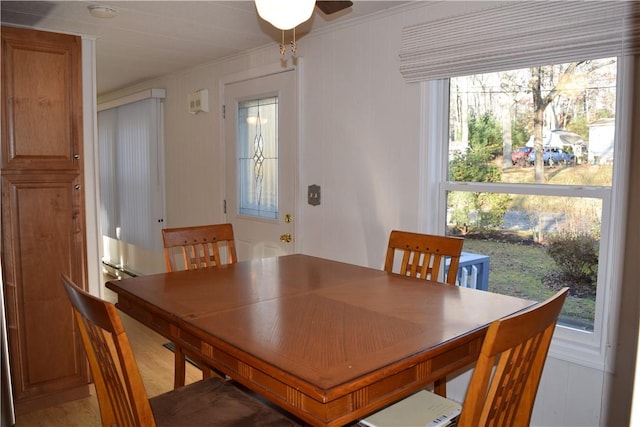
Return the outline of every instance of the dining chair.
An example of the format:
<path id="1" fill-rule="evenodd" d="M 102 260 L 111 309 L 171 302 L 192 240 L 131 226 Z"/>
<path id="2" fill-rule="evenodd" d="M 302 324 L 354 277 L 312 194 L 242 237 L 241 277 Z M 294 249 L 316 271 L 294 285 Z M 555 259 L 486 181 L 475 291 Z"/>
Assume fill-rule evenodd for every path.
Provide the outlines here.
<path id="1" fill-rule="evenodd" d="M 394 230 L 390 234 L 384 267 L 385 271 L 418 278 L 437 281 L 440 273 L 440 269 L 445 267 L 446 257 L 450 260 L 445 282 L 451 285 L 456 285 L 458 269 L 464 238 L 425 234 Z M 396 253 L 402 256 L 398 271 L 394 271 L 394 265 Z"/>
<path id="2" fill-rule="evenodd" d="M 137 364 L 119 314 L 114 304 L 100 299 L 82 290 L 63 274 L 61 279 L 72 307 L 73 312 L 88 359 L 95 386 L 103 426 L 130 426 L 143 427 L 166 426 L 176 427 L 183 426 L 299 426 L 298 421 L 232 382 L 226 382 L 216 376 L 148 399 Z"/>
<path id="3" fill-rule="evenodd" d="M 440 269 L 444 267 L 447 258 L 449 258 L 449 266 L 445 280 L 448 285 L 456 285 L 459 263 L 464 241 L 464 238 L 416 233 L 396 230 L 392 230 L 390 234 L 386 256 L 384 270 L 390 273 L 396 273 L 401 275 L 437 281 L 440 273 Z M 446 397 L 446 377 L 434 381 L 434 390 L 441 396 Z M 395 265 L 396 254 L 402 256 L 399 266 Z M 394 271 L 395 267 L 399 267 L 399 271 Z"/>
<path id="4" fill-rule="evenodd" d="M 182 261 L 182 269 L 189 270 L 203 268 L 215 267 L 225 264 L 233 264 L 237 262 L 233 229 L 232 224 L 218 224 L 162 229 L 165 260 L 167 272 L 177 271 L 180 267 L 174 263 L 174 251 L 180 252 Z M 174 343 L 175 370 L 174 375 L 174 385 L 177 389 L 185 384 L 186 366 L 187 356 L 203 373 L 203 379 L 213 377 L 213 372 L 196 354 L 187 351 L 176 343 Z M 225 249 L 227 254 L 225 263 L 222 258 Z"/>
<path id="5" fill-rule="evenodd" d="M 529 426 L 534 403 L 545 362 L 557 320 L 567 295 L 569 288 L 563 288 L 550 298 L 525 310 L 491 323 L 486 335 L 460 411 L 457 426 L 462 427 L 495 426 Z M 404 427 L 409 417 L 413 417 L 410 422 L 428 426 L 433 418 L 420 418 L 428 415 L 426 409 L 432 406 L 434 394 L 421 391 L 362 420 L 361 424 L 369 426 Z M 400 412 L 404 408 L 418 408 L 414 414 L 404 414 Z M 397 421 L 404 418 L 401 425 Z M 442 399 L 439 395 L 434 399 Z"/>
<path id="6" fill-rule="evenodd" d="M 213 267 L 225 264 L 232 264 L 237 262 L 237 258 L 232 223 L 225 224 L 219 224 L 163 229 L 162 231 L 166 268 L 169 273 L 178 269 L 174 262 L 173 250 L 179 249 L 183 263 L 182 269 L 193 269 Z M 227 255 L 225 263 L 222 259 L 221 254 L 226 249 Z"/>

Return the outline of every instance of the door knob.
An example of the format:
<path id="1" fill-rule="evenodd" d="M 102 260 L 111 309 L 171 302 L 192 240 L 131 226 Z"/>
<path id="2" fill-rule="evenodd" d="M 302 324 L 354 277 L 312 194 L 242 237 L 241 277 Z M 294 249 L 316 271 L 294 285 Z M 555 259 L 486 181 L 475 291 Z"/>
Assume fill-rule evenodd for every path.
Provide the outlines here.
<path id="1" fill-rule="evenodd" d="M 280 241 L 282 242 L 289 243 L 292 241 L 292 237 L 290 233 L 287 233 L 280 236 Z"/>

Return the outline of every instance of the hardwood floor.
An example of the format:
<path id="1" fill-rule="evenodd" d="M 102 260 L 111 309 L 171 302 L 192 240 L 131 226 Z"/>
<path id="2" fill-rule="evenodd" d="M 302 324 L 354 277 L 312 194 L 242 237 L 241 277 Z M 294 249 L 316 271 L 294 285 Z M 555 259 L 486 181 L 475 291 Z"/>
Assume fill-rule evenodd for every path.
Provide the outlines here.
<path id="1" fill-rule="evenodd" d="M 162 346 L 167 340 L 143 325 L 124 314 L 120 313 L 124 324 L 142 376 L 148 396 L 151 397 L 173 389 L 174 354 Z M 98 403 L 92 387 L 92 395 L 87 398 L 74 401 L 22 415 L 16 417 L 15 427 L 100 427 L 101 425 Z M 187 363 L 186 384 L 202 379 L 201 371 Z M 105 288 L 105 299 L 112 301 L 116 300 L 115 294 L 109 290 Z"/>

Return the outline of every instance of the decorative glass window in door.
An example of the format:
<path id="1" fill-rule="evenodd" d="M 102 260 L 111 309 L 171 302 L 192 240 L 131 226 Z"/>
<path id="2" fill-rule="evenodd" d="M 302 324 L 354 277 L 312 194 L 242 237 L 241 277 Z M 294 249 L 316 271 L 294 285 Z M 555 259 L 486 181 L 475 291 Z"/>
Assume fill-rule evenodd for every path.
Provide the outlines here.
<path id="1" fill-rule="evenodd" d="M 254 100 L 245 101 L 238 104 L 237 144 L 238 172 L 238 188 L 239 214 L 268 219 L 278 219 L 278 96 Z"/>

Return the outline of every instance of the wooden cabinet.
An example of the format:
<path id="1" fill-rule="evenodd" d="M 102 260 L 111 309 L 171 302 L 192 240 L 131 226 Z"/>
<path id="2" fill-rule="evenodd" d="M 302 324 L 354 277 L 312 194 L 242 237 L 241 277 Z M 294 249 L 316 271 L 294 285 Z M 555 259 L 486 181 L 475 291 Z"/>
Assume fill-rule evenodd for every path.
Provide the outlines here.
<path id="1" fill-rule="evenodd" d="M 81 41 L 79 37 L 17 28 L 2 27 L 2 101 L 1 182 L 2 270 L 12 382 L 16 412 L 21 413 L 88 395 L 89 376 L 85 354 L 75 328 L 72 312 L 59 278 L 60 274 L 66 274 L 86 289 L 86 257 L 84 199 L 82 160 L 82 114 Z"/>

